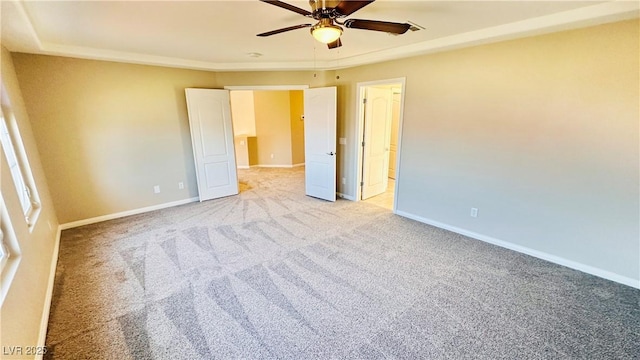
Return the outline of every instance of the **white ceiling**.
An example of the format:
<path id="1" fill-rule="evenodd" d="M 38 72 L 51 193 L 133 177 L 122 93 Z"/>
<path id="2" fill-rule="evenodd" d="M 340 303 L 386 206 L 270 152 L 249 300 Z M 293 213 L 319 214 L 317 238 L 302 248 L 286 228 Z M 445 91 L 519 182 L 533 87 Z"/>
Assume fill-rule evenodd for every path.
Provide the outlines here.
<path id="1" fill-rule="evenodd" d="M 264 38 L 256 37 L 257 33 L 314 21 L 293 12 L 254 0 L 232 1 L 24 1 L 2 0 L 1 15 L 2 44 L 11 51 L 212 70 L 305 69 L 334 69 L 490 42 L 638 17 L 640 2 L 636 1 L 420 1 L 378 0 L 353 14 L 349 18 L 404 22 L 409 21 L 424 26 L 424 30 L 393 36 L 384 33 L 345 28 L 342 48 L 331 50 L 314 40 L 306 28 Z M 287 1 L 293 5 L 309 10 L 307 1 Z M 260 57 L 250 57 L 249 53 L 261 53 Z"/>

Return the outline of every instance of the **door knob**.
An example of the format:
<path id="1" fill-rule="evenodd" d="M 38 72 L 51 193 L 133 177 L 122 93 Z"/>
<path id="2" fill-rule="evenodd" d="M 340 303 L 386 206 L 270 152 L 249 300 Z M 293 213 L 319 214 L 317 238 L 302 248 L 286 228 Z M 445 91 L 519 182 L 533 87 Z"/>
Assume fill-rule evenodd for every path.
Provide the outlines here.
<path id="1" fill-rule="evenodd" d="M 337 155 L 337 153 L 331 152 L 329 153 L 326 154 L 328 155 L 332 155 L 330 156 Z"/>

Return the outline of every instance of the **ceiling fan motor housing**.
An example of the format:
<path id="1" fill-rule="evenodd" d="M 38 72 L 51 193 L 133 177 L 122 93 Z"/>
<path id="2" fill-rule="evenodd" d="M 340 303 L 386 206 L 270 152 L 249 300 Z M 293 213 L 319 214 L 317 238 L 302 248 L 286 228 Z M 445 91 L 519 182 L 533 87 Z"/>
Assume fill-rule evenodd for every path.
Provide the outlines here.
<path id="1" fill-rule="evenodd" d="M 343 17 L 344 15 L 338 12 L 336 8 L 341 1 L 331 0 L 308 0 L 312 10 L 312 17 L 317 20 L 326 19 L 334 19 L 339 17 Z"/>
<path id="2" fill-rule="evenodd" d="M 360 9 L 374 2 L 376 0 L 309 0 L 311 12 L 279 0 L 259 0 L 261 1 L 316 20 L 317 24 L 302 24 L 279 29 L 259 34 L 257 36 L 265 37 L 302 28 L 310 27 L 311 33 L 317 40 L 328 45 L 329 49 L 337 48 L 342 46 L 340 39 L 344 29 L 340 25 L 350 28 L 383 32 L 394 34 L 404 34 L 411 26 L 411 24 L 372 20 L 352 19 L 348 19 L 342 22 L 338 20 L 349 16 Z"/>

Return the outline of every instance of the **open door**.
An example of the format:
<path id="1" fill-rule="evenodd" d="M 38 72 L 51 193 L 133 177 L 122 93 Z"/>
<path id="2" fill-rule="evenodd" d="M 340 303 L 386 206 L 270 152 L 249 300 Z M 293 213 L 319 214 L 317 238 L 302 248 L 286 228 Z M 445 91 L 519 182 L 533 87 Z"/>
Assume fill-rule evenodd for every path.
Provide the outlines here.
<path id="1" fill-rule="evenodd" d="M 185 89 L 195 164 L 198 189 L 200 201 L 235 195 L 239 193 L 233 137 L 232 121 L 231 116 L 229 94 L 228 90 L 202 89 Z"/>
<path id="2" fill-rule="evenodd" d="M 305 191 L 306 195 L 330 201 L 336 201 L 336 164 L 337 90 L 335 87 L 304 89 L 304 116 L 305 126 L 304 130 L 305 144 Z"/>
<path id="3" fill-rule="evenodd" d="M 364 130 L 363 171 L 362 200 L 366 199 L 385 192 L 388 185 L 389 161 L 390 139 L 391 124 L 393 104 L 392 97 L 392 92 L 388 89 L 368 87 L 366 96 Z"/>

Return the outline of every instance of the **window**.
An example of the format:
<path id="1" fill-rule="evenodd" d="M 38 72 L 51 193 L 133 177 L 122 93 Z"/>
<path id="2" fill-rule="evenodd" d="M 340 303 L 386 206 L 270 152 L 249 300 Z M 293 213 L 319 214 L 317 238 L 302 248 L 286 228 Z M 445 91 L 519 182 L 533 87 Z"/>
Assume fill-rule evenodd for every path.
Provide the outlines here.
<path id="1" fill-rule="evenodd" d="M 35 223 L 40 212 L 40 200 L 34 182 L 14 116 L 8 101 L 4 87 L 2 87 L 2 104 L 0 114 L 0 140 L 2 148 L 8 163 L 12 179 L 27 223 L 31 230 Z"/>
<path id="2" fill-rule="evenodd" d="M 10 255 L 10 254 L 7 248 L 4 243 L 4 233 L 0 228 L 0 272 L 3 270 L 7 262 Z"/>
<path id="3" fill-rule="evenodd" d="M 1 306 L 5 298 L 15 274 L 21 259 L 21 255 L 18 243 L 10 221 L 4 201 L 0 194 L 0 281 L 0 306 Z"/>

